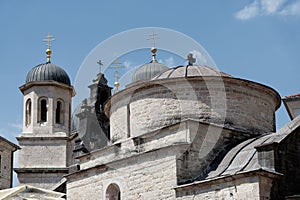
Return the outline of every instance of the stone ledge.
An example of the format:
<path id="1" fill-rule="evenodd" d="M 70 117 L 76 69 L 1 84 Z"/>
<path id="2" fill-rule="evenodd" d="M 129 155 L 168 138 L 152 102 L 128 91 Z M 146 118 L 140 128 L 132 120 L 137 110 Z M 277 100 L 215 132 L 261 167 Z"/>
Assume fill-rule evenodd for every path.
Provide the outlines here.
<path id="1" fill-rule="evenodd" d="M 55 140 L 60 139 L 65 140 L 69 140 L 69 137 L 65 136 L 37 136 L 39 137 L 35 136 L 31 136 L 25 135 L 27 136 L 16 137 L 16 138 L 18 141 L 23 140 Z"/>
<path id="2" fill-rule="evenodd" d="M 99 164 L 85 168 L 75 172 L 66 175 L 63 177 L 70 178 L 75 175 L 95 169 L 100 169 L 104 171 L 108 170 L 109 169 L 107 166 L 107 165 L 118 162 L 123 161 L 127 159 L 136 158 L 134 157 L 144 156 L 144 154 L 146 154 L 157 151 L 164 149 L 166 149 L 176 147 L 181 147 L 185 148 L 191 144 L 189 143 L 177 143 L 172 145 L 151 150 L 139 153 L 133 154 L 128 157 L 117 158 L 117 159 L 109 161 L 104 164 Z M 176 154 L 175 151 L 174 154 Z M 85 155 L 90 155 L 88 154 L 87 154 Z"/>
<path id="3" fill-rule="evenodd" d="M 24 91 L 32 87 L 37 86 L 52 86 L 59 87 L 61 88 L 70 90 L 72 94 L 72 96 L 73 98 L 76 94 L 76 92 L 73 86 L 65 85 L 67 84 L 56 82 L 58 81 L 54 81 L 48 80 L 50 81 L 35 81 L 27 83 L 26 83 L 23 85 L 19 87 L 20 91 L 24 94 Z"/>
<path id="4" fill-rule="evenodd" d="M 197 185 L 201 185 L 208 184 L 210 185 L 215 183 L 216 184 L 217 184 L 221 182 L 230 182 L 237 179 L 245 177 L 249 177 L 251 176 L 258 175 L 267 177 L 272 178 L 280 178 L 278 177 L 284 175 L 275 171 L 263 168 L 258 168 L 260 169 L 255 169 L 257 170 L 243 172 L 232 175 L 223 176 L 217 177 L 211 179 L 207 179 L 187 184 L 177 186 L 172 189 L 179 190 L 183 190 L 188 187 L 194 187 Z"/>
<path id="5" fill-rule="evenodd" d="M 284 198 L 287 200 L 300 200 L 300 195 L 294 195 L 292 196 L 288 196 Z"/>
<path id="6" fill-rule="evenodd" d="M 17 173 L 68 173 L 68 168 L 14 168 L 14 171 Z"/>

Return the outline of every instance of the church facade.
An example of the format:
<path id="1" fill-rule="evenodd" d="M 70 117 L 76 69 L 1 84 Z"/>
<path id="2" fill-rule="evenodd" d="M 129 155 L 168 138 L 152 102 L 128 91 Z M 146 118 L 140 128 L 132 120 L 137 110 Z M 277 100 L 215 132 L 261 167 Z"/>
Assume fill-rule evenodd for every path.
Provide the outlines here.
<path id="1" fill-rule="evenodd" d="M 191 54 L 187 65 L 168 68 L 156 60 L 156 48 L 152 48 L 152 61 L 138 68 L 133 75 L 132 82 L 123 89 L 112 94 L 112 88 L 108 86 L 104 74 L 99 73 L 90 86 L 90 96 L 79 105 L 71 117 L 71 103 L 75 92 L 66 71 L 50 62 L 51 49 L 47 50 L 48 59 L 47 63 L 36 66 L 27 75 L 25 84 L 19 88 L 24 96 L 24 120 L 23 131 L 18 140 L 21 147 L 19 154 L 19 166 L 16 170 L 20 183 L 66 193 L 67 199 L 106 199 L 110 200 L 131 199 L 283 199 L 297 199 L 296 195 L 300 193 L 300 136 L 300 118 L 293 114 L 291 122 L 277 132 L 275 125 L 275 113 L 281 104 L 281 97 L 274 89 L 258 83 L 238 78 L 207 66 L 195 65 Z M 293 101 L 285 100 L 286 107 L 294 114 L 295 106 L 291 107 Z"/>

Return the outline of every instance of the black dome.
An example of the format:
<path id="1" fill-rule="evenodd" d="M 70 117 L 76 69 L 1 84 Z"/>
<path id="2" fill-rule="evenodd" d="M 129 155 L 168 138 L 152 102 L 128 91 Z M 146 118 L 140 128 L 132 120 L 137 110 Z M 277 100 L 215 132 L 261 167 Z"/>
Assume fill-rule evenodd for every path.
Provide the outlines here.
<path id="1" fill-rule="evenodd" d="M 30 70 L 27 75 L 26 79 L 26 83 L 38 81 L 56 81 L 67 85 L 71 85 L 69 76 L 68 75 L 63 69 L 49 62 L 47 63 L 46 63 L 38 65 Z"/>

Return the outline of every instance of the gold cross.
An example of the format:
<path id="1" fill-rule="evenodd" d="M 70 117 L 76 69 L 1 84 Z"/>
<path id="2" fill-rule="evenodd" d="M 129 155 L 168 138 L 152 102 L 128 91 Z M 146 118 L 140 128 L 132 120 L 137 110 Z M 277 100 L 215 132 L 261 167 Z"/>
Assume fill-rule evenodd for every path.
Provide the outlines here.
<path id="1" fill-rule="evenodd" d="M 46 51 L 47 57 L 47 62 L 50 62 L 50 60 L 52 52 L 50 48 L 51 46 L 51 42 L 55 40 L 53 36 L 50 35 L 50 33 L 48 33 L 47 39 L 44 39 L 43 42 L 47 42 L 47 44 L 46 44 L 48 47 Z"/>
<path id="2" fill-rule="evenodd" d="M 55 39 L 54 37 L 50 35 L 50 33 L 48 33 L 48 35 L 45 37 L 48 39 L 43 39 L 43 42 L 47 42 L 47 44 L 46 44 L 48 47 L 49 50 L 51 46 L 51 42 L 56 40 Z"/>
<path id="3" fill-rule="evenodd" d="M 156 41 L 154 40 L 159 39 L 158 34 L 155 34 L 153 31 L 152 34 L 148 35 L 151 37 L 146 40 L 152 40 L 152 47 L 156 47 L 155 46 L 156 42 L 155 44 Z"/>
<path id="4" fill-rule="evenodd" d="M 119 68 L 124 68 L 124 66 L 118 66 L 123 63 L 121 63 L 116 60 L 116 61 L 113 62 L 114 66 L 110 66 L 109 68 L 114 68 L 116 69 L 115 74 L 115 82 L 114 84 L 115 88 L 115 92 L 118 92 L 118 89 L 120 85 L 118 81 L 119 81 L 120 76 L 119 75 Z"/>

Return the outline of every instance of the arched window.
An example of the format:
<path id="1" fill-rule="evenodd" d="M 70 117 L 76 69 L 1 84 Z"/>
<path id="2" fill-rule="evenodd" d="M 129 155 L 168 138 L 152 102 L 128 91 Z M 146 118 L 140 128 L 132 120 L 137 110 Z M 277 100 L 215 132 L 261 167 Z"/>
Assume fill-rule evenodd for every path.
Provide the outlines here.
<path id="1" fill-rule="evenodd" d="M 63 118 L 64 114 L 63 116 L 64 112 L 63 108 L 64 106 L 63 101 L 59 100 L 58 100 L 56 105 L 55 120 L 56 124 L 63 124 Z"/>
<path id="2" fill-rule="evenodd" d="M 106 192 L 106 200 L 121 200 L 121 196 L 120 189 L 118 185 L 113 183 L 114 184 L 111 184 L 107 187 Z"/>
<path id="3" fill-rule="evenodd" d="M 41 99 L 39 102 L 39 122 L 46 122 L 47 120 L 47 100 L 45 99 Z"/>
<path id="4" fill-rule="evenodd" d="M 31 108 L 32 106 L 31 99 L 29 99 L 26 101 L 25 108 L 25 125 L 28 126 L 31 124 L 31 111 L 32 113 Z"/>

